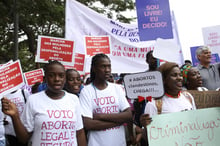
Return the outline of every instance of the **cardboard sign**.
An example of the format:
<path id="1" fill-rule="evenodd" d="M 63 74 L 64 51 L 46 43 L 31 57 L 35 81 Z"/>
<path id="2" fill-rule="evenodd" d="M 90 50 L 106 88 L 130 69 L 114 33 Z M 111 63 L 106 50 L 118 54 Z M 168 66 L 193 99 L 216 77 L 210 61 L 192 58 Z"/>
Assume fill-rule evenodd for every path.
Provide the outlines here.
<path id="1" fill-rule="evenodd" d="M 190 90 L 186 90 L 189 92 L 193 95 L 195 102 L 197 110 L 198 109 L 203 108 L 216 107 L 220 107 L 220 91 L 202 91 Z"/>
<path id="2" fill-rule="evenodd" d="M 167 114 L 163 114 L 157 115 L 152 117 L 152 121 L 150 125 L 147 126 L 147 132 L 149 144 L 151 146 L 218 146 L 220 143 L 220 137 L 219 139 L 220 131 L 220 108 L 205 108 L 207 109 L 194 110 Z"/>
<path id="3" fill-rule="evenodd" d="M 72 41 L 60 38 L 43 36 L 38 36 L 38 40 L 37 53 L 35 61 L 37 62 L 48 63 L 48 60 L 56 60 L 61 62 L 66 65 L 70 65 L 74 64 L 74 52 L 75 54 L 74 47 L 74 42 Z"/>
<path id="4" fill-rule="evenodd" d="M 31 85 L 29 86 L 36 84 L 34 83 L 41 82 L 39 83 L 43 82 L 44 73 L 43 69 L 39 69 L 35 70 L 24 73 L 25 81 L 28 85 Z"/>
<path id="5" fill-rule="evenodd" d="M 169 39 L 173 38 L 173 34 L 172 27 L 170 9 L 169 4 L 169 0 L 148 0 L 142 1 L 144 0 L 136 0 L 136 5 L 138 20 L 138 24 L 140 39 L 142 41 L 156 40 L 158 38 Z"/>
<path id="6" fill-rule="evenodd" d="M 85 36 L 85 42 L 86 54 L 90 56 L 94 56 L 94 55 L 99 53 L 110 54 L 111 50 L 110 43 L 111 45 L 110 40 L 110 36 Z"/>
<path id="7" fill-rule="evenodd" d="M 20 63 L 20 61 L 18 60 L 14 62 L 9 64 L 9 65 L 2 66 L 0 69 L 0 96 L 3 95 L 4 95 L 20 88 L 24 85 L 24 82 L 23 75 Z"/>
<path id="8" fill-rule="evenodd" d="M 147 72 L 139 73 L 127 75 L 124 76 L 124 81 L 126 94 L 129 98 L 134 99 L 139 97 L 137 96 L 144 96 L 142 97 L 152 96 L 153 98 L 157 98 L 163 96 L 164 92 L 162 77 L 161 73 L 158 71 L 151 71 Z"/>
<path id="9" fill-rule="evenodd" d="M 202 29 L 204 44 L 210 47 L 211 49 L 212 54 L 218 54 L 219 57 L 220 53 L 220 48 L 219 50 L 220 44 L 220 25 L 216 25 L 218 26 L 214 26 L 202 28 Z"/>
<path id="10" fill-rule="evenodd" d="M 84 74 L 85 70 L 84 72 L 85 69 L 84 67 L 85 67 L 84 63 L 85 65 L 85 55 L 84 54 L 76 53 L 75 54 L 75 60 L 74 65 L 65 65 L 65 69 L 76 69 L 80 74 Z"/>

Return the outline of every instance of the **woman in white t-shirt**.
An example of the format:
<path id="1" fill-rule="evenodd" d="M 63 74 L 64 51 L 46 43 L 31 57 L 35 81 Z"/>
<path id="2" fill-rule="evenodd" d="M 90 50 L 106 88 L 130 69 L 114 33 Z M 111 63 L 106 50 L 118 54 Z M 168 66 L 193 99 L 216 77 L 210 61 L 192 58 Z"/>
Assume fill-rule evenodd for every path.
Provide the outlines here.
<path id="1" fill-rule="evenodd" d="M 25 143 L 30 140 L 33 146 L 48 145 L 57 145 L 86 146 L 86 140 L 84 132 L 79 102 L 78 97 L 62 90 L 66 79 L 64 66 L 60 62 L 56 61 L 50 61 L 45 67 L 45 77 L 48 88 L 44 91 L 34 94 L 30 96 L 27 102 L 24 110 L 22 114 L 22 118 L 20 118 L 16 105 L 12 103 L 8 98 L 2 98 L 3 112 L 11 117 L 13 121 L 13 125 L 16 133 L 17 138 L 22 142 Z"/>
<path id="2" fill-rule="evenodd" d="M 88 135 L 88 146 L 126 146 L 125 134 L 125 130 L 123 124 L 132 120 L 132 116 L 129 104 L 125 96 L 125 93 L 120 85 L 115 84 L 107 81 L 111 74 L 111 64 L 110 60 L 108 56 L 104 54 L 96 54 L 92 59 L 91 72 L 90 70 L 91 79 L 91 83 L 85 86 L 80 93 L 79 100 L 80 100 L 83 118 L 85 128 L 88 132 L 87 137 Z"/>
<path id="3" fill-rule="evenodd" d="M 170 62 L 166 62 L 159 67 L 159 71 L 161 72 L 163 80 L 164 85 L 165 95 L 161 98 L 157 100 L 152 100 L 152 102 L 148 102 L 146 105 L 145 110 L 145 114 L 140 117 L 142 118 L 140 118 L 142 126 L 146 127 L 147 125 L 151 123 L 151 118 L 153 115 L 170 113 L 196 109 L 193 96 L 188 92 L 186 91 L 182 91 L 182 84 L 183 78 L 179 67 L 178 64 Z"/>

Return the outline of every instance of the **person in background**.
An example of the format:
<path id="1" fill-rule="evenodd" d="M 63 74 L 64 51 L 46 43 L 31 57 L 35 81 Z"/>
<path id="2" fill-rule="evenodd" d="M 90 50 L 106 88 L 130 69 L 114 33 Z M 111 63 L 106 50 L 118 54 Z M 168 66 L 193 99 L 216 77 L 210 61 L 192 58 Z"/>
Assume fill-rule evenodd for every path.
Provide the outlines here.
<path id="1" fill-rule="evenodd" d="M 32 84 L 32 90 L 31 88 L 32 94 L 33 94 L 38 92 L 38 88 L 41 83 L 40 82 L 36 82 L 33 86 Z"/>
<path id="2" fill-rule="evenodd" d="M 114 78 L 112 74 L 111 74 L 108 80 L 106 81 L 113 83 L 114 83 Z"/>
<path id="3" fill-rule="evenodd" d="M 189 60 L 185 60 L 184 63 L 185 61 L 185 65 L 192 65 L 192 62 Z"/>
<path id="4" fill-rule="evenodd" d="M 150 102 L 147 102 L 144 113 L 141 117 L 140 120 L 141 124 L 145 129 L 147 125 L 151 123 L 152 119 L 151 118 L 153 115 L 171 113 L 176 112 L 180 112 L 188 110 L 195 110 L 196 108 L 193 96 L 188 92 L 186 91 L 182 91 L 182 86 L 183 78 L 179 67 L 178 64 L 170 62 L 166 62 L 160 66 L 158 70 L 160 71 L 162 75 L 165 93 L 165 94 L 162 98 L 155 100 L 154 99 Z M 147 140 L 146 132 L 144 132 L 145 136 L 144 136 Z"/>
<path id="5" fill-rule="evenodd" d="M 82 88 L 83 88 L 82 83 L 82 81 L 80 75 L 78 71 L 74 69 L 67 69 L 66 72 L 66 82 L 64 87 L 64 91 L 65 90 L 68 92 L 76 95 L 79 96 L 79 94 Z"/>
<path id="6" fill-rule="evenodd" d="M 4 97 L 5 97 L 15 104 L 17 108 L 19 115 L 20 117 L 25 107 L 25 105 L 27 101 L 29 96 L 30 96 L 30 92 L 25 88 L 21 89 L 19 89 L 5 95 Z M 12 120 L 11 117 L 7 116 L 5 116 L 4 121 L 5 124 L 4 125 L 5 129 L 6 141 L 8 145 L 13 146 L 24 146 L 28 144 L 24 144 L 20 143 L 16 136 L 13 126 Z"/>
<path id="7" fill-rule="evenodd" d="M 138 129 L 141 128 L 140 117 L 144 112 L 144 111 L 146 104 L 147 101 L 143 100 L 135 99 L 133 103 L 134 105 L 134 124 L 136 125 Z M 158 62 L 159 60 L 153 56 L 153 50 L 149 51 L 146 55 L 146 63 L 147 63 L 149 68 L 148 68 L 147 72 L 150 71 L 156 71 L 158 68 L 159 64 Z M 140 144 L 141 142 L 141 146 L 145 146 L 147 145 L 145 140 L 143 139 L 141 139 Z"/>
<path id="8" fill-rule="evenodd" d="M 22 118 L 20 119 L 19 113 L 15 104 L 5 97 L 1 99 L 2 105 L 2 110 L 5 114 L 10 116 L 12 119 L 14 128 L 18 139 L 23 143 L 30 141 L 32 146 L 49 145 L 57 145 L 86 146 L 86 140 L 84 132 L 83 125 L 80 108 L 79 100 L 77 96 L 69 93 L 62 90 L 66 79 L 64 66 L 60 62 L 56 61 L 50 61 L 46 65 L 44 69 L 45 73 L 45 81 L 47 84 L 47 89 L 41 92 L 31 95 L 27 101 L 25 108 L 22 114 Z"/>
<path id="9" fill-rule="evenodd" d="M 205 87 L 209 90 L 215 90 L 220 87 L 220 76 L 219 71 L 220 67 L 220 63 L 211 64 L 211 57 L 212 57 L 210 48 L 206 46 L 200 46 L 196 51 L 197 58 L 200 64 L 199 63 L 197 67 L 199 71 L 202 78 L 203 86 L 204 87 Z"/>
<path id="10" fill-rule="evenodd" d="M 158 59 L 153 56 L 153 50 L 149 51 L 146 55 L 146 63 L 148 64 L 149 68 L 147 71 L 153 71 L 157 70 L 158 66 L 159 66 L 158 63 Z"/>
<path id="11" fill-rule="evenodd" d="M 101 53 L 96 55 L 92 57 L 92 60 L 90 74 L 91 83 L 83 88 L 80 94 L 79 100 L 81 104 L 82 114 L 85 128 L 88 132 L 87 136 L 88 140 L 88 146 L 126 146 L 125 134 L 125 130 L 123 124 L 132 120 L 132 117 L 130 107 L 125 96 L 125 93 L 120 85 L 115 84 L 107 81 L 111 74 L 111 62 L 108 56 Z"/>
<path id="12" fill-rule="evenodd" d="M 200 74 L 197 68 L 195 67 L 190 66 L 192 65 L 185 65 L 181 67 L 181 70 L 183 78 L 183 86 L 185 89 L 186 90 L 193 90 L 204 91 L 208 91 L 208 89 L 204 87 L 202 87 L 202 79 Z"/>

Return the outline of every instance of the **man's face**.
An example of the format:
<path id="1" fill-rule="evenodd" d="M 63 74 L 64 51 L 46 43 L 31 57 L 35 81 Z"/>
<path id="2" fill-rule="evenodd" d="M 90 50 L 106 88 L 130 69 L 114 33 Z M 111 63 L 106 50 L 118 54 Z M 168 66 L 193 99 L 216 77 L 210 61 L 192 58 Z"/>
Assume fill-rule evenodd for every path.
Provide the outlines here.
<path id="1" fill-rule="evenodd" d="M 204 64 L 211 63 L 211 51 L 209 50 L 206 50 L 202 51 L 202 52 L 199 56 L 198 54 L 198 58 L 201 64 L 202 64 L 206 63 Z"/>

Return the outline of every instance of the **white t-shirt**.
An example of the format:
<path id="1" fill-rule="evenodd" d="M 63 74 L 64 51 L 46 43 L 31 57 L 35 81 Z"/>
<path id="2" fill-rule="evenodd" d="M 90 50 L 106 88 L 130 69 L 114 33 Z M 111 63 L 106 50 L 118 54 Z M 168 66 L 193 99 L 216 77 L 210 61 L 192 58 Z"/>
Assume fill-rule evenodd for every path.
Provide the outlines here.
<path id="1" fill-rule="evenodd" d="M 15 104 L 18 110 L 19 114 L 20 115 L 21 115 L 24 109 L 25 105 L 25 99 L 23 99 L 28 97 L 26 96 L 29 94 L 25 94 L 25 92 L 28 92 L 24 90 L 25 97 L 24 96 L 22 93 L 22 91 L 23 90 L 19 89 L 14 92 L 8 94 L 3 97 L 5 97 Z M 7 135 L 11 135 L 16 136 L 13 126 L 12 120 L 10 116 L 6 116 L 6 121 L 8 121 L 8 124 L 3 126 L 5 127 L 5 134 Z"/>
<path id="2" fill-rule="evenodd" d="M 191 97 L 192 104 L 189 99 L 186 99 L 189 97 L 185 97 L 181 92 L 180 95 L 178 98 L 172 98 L 165 95 L 162 98 L 162 107 L 161 114 L 169 113 L 178 112 L 189 110 L 193 110 L 196 109 L 196 108 L 193 96 L 189 93 L 187 92 L 189 96 L 190 99 Z M 146 105 L 144 114 L 149 114 L 151 118 L 153 115 L 157 115 L 157 109 L 155 100 L 152 100 L 152 102 L 148 102 Z M 185 90 L 184 92 L 186 92 Z"/>
<path id="3" fill-rule="evenodd" d="M 128 103 L 126 98 L 125 97 L 125 93 L 122 88 L 122 87 L 116 84 L 108 82 L 108 86 L 104 90 L 100 90 L 95 87 L 91 84 L 88 85 L 83 88 L 81 92 L 79 97 L 81 105 L 82 111 L 82 115 L 85 117 L 93 118 L 93 113 L 104 113 L 108 114 L 113 113 L 118 113 L 123 111 L 129 107 L 129 103 Z M 122 125 L 120 126 L 119 126 L 103 130 L 95 131 L 89 131 L 88 134 L 88 146 L 126 146 L 125 133 L 124 126 Z"/>
<path id="4" fill-rule="evenodd" d="M 41 92 L 31 95 L 22 114 L 22 120 L 24 125 L 28 131 L 33 133 L 31 140 L 32 142 L 32 146 L 41 146 L 52 145 L 50 146 L 60 145 L 64 146 L 66 145 L 77 146 L 76 131 L 77 131 L 83 128 L 83 126 L 81 114 L 79 101 L 77 96 L 66 92 L 64 96 L 60 99 L 55 100 L 48 97 L 45 93 L 45 91 L 41 91 Z"/>

